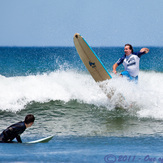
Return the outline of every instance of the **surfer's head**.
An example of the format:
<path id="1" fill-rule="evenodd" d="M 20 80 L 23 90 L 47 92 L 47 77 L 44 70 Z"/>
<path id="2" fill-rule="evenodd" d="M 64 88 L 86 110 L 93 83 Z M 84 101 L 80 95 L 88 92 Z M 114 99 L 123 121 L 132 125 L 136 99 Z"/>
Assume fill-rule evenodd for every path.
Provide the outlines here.
<path id="1" fill-rule="evenodd" d="M 125 44 L 124 51 L 126 56 L 127 54 L 127 56 L 133 53 L 133 49 L 132 45 L 128 44 Z"/>
<path id="2" fill-rule="evenodd" d="M 32 126 L 32 125 L 34 122 L 35 118 L 32 114 L 28 114 L 25 118 L 25 120 L 24 121 L 27 128 Z"/>

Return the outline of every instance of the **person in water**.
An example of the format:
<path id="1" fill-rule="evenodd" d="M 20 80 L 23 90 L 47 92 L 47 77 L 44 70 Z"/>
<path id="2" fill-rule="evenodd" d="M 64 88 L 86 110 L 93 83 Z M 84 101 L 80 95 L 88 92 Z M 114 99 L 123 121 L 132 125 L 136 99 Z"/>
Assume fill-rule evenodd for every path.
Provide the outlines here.
<path id="1" fill-rule="evenodd" d="M 119 59 L 113 66 L 113 73 L 117 74 L 116 69 L 119 65 L 123 63 L 123 64 L 125 71 L 121 72 L 120 76 L 125 76 L 131 81 L 136 81 L 136 82 L 138 81 L 139 67 L 140 57 L 145 54 L 149 52 L 149 49 L 147 48 L 143 48 L 139 51 L 141 52 L 134 53 L 133 50 L 133 49 L 132 45 L 128 44 L 126 44 L 124 48 L 124 52 L 125 52 L 124 56 L 123 56 L 120 58 Z"/>
<path id="2" fill-rule="evenodd" d="M 0 134 L 0 142 L 3 143 L 12 143 L 12 141 L 15 137 L 19 143 L 22 143 L 21 137 L 20 136 L 25 130 L 33 125 L 35 118 L 32 114 L 28 114 L 25 118 L 25 120 L 14 124 L 10 126 L 6 129 Z"/>

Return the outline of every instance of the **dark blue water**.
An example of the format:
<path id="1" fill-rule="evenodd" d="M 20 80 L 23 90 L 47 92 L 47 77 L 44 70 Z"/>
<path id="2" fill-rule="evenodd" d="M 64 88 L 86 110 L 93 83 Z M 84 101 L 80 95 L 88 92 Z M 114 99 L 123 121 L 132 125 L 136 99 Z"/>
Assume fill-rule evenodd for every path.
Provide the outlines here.
<path id="1" fill-rule="evenodd" d="M 0 47 L 0 65 L 1 65 L 0 69 L 1 75 L 8 76 L 13 76 L 35 74 L 54 71 L 61 68 L 59 67 L 61 66 L 65 66 L 65 68 L 69 68 L 86 71 L 86 69 L 83 64 L 74 47 L 49 47 L 45 48 L 35 47 Z M 150 49 L 150 53 L 142 57 L 141 60 L 140 69 L 146 71 L 151 71 L 162 72 L 163 70 L 162 61 L 163 63 L 163 48 L 159 47 L 151 47 Z M 112 65 L 124 54 L 123 49 L 123 47 L 108 47 L 98 48 L 94 47 L 93 49 L 104 64 L 109 71 L 112 71 Z M 133 50 L 138 51 L 142 48 L 138 48 L 138 47 Z M 123 69 L 122 65 L 119 70 L 123 70 Z"/>
<path id="2" fill-rule="evenodd" d="M 111 74 L 113 78 L 105 83 L 107 93 L 110 93 L 112 99 L 108 99 L 99 86 L 93 79 L 88 72 L 79 57 L 74 47 L 0 47 L 0 88 L 1 92 L 0 97 L 0 131 L 3 131 L 6 127 L 23 119 L 29 113 L 35 114 L 36 119 L 35 124 L 21 135 L 23 142 L 39 139 L 54 134 L 54 138 L 48 143 L 26 145 L 28 144 L 0 144 L 0 162 L 98 162 L 163 162 L 162 148 L 163 142 L 163 103 L 162 99 L 163 95 L 163 68 L 162 64 L 163 56 L 163 47 L 149 47 L 150 52 L 141 58 L 140 66 L 139 83 L 136 85 L 127 81 L 112 73 L 112 66 L 123 54 L 123 47 L 94 47 L 93 49 Z M 123 66 L 118 66 L 118 74 L 123 70 Z M 142 47 L 137 47 L 133 50 L 138 51 Z"/>

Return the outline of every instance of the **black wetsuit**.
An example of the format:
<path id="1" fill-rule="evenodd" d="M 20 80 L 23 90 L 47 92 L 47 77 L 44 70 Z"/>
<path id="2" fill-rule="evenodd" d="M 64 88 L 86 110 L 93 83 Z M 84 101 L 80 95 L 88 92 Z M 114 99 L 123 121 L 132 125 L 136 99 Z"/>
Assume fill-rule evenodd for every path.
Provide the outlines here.
<path id="1" fill-rule="evenodd" d="M 25 130 L 26 129 L 25 122 L 19 122 L 10 126 L 6 129 L 0 134 L 0 142 L 3 143 L 1 142 L 6 143 L 11 143 L 14 138 L 16 138 L 18 142 L 22 143 L 20 136 Z"/>

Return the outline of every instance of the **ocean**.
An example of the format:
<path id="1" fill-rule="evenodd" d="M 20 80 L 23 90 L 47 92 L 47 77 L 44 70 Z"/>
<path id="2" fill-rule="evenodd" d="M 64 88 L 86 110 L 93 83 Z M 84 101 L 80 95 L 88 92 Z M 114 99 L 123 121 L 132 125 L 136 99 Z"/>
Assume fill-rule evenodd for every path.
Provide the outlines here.
<path id="1" fill-rule="evenodd" d="M 43 138 L 47 136 L 54 135 L 53 139 L 47 143 L 31 144 L 14 144 L 0 144 L 0 162 L 67 162 L 74 163 L 79 162 L 105 163 L 128 162 L 143 162 L 152 163 L 159 162 L 163 163 L 163 67 L 163 47 L 148 47 L 150 52 L 141 57 L 139 78 L 138 85 L 132 82 L 128 82 L 125 78 L 120 78 L 119 73 L 124 70 L 122 65 L 117 68 L 117 75 L 112 73 L 112 66 L 124 53 L 123 47 L 91 47 L 95 52 L 108 70 L 113 79 L 104 82 L 107 94 L 111 96 L 110 100 L 98 85 L 102 83 L 96 83 L 85 67 L 76 51 L 75 47 L 0 47 L 0 133 L 11 124 L 22 121 L 27 114 L 34 114 L 36 119 L 33 125 L 24 132 L 21 136 L 23 142 L 26 142 Z M 139 51 L 141 47 L 135 47 L 133 51 Z"/>

